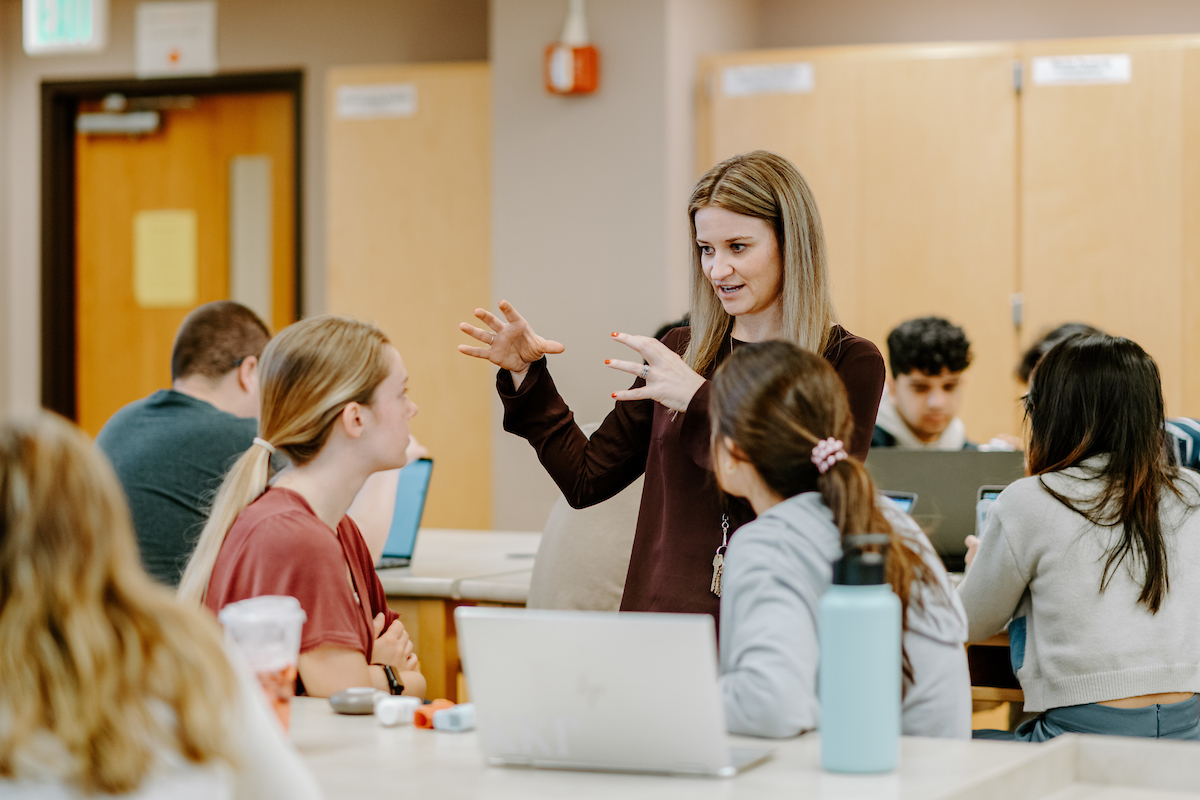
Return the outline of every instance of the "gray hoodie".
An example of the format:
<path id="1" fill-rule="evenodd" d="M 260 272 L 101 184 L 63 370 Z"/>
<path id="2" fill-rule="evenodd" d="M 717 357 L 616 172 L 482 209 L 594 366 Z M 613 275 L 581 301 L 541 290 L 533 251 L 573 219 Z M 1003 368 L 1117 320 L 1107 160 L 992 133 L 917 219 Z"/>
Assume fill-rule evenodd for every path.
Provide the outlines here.
<path id="1" fill-rule="evenodd" d="M 833 562 L 841 557 L 840 538 L 831 513 L 818 493 L 810 491 L 781 502 L 736 532 L 724 560 L 720 639 L 720 684 L 727 728 L 733 733 L 772 737 L 790 737 L 818 726 L 817 675 L 819 660 L 817 621 L 819 599 L 831 584 Z M 917 547 L 940 588 L 922 587 L 910 599 L 904 645 L 913 669 L 914 681 L 906 681 L 901 726 L 905 735 L 971 738 L 971 689 L 964 647 L 967 631 L 966 616 L 943 566 L 920 528 L 886 498 L 880 498 L 891 524 Z"/>

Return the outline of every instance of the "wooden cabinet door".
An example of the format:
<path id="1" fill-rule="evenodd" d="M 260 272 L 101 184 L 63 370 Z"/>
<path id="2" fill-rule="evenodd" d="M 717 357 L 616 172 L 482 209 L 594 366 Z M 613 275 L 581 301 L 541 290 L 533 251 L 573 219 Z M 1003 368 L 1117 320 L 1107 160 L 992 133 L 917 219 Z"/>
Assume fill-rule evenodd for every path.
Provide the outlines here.
<path id="1" fill-rule="evenodd" d="M 697 177 L 725 158 L 757 149 L 771 150 L 789 159 L 800 170 L 814 193 L 823 223 L 835 301 L 848 329 L 858 333 L 856 310 L 861 289 L 858 274 L 857 204 L 859 199 L 857 100 L 859 68 L 854 50 L 820 48 L 739 53 L 706 58 L 702 65 L 703 84 L 697 119 Z M 728 71 L 748 68 L 810 64 L 813 78 L 811 91 L 727 94 L 725 84 Z"/>
<path id="2" fill-rule="evenodd" d="M 917 316 L 939 314 L 965 327 L 977 358 L 967 375 L 969 387 L 962 414 L 972 438 L 983 439 L 1015 427 L 1017 387 L 1011 376 L 1017 352 L 1009 300 L 1016 289 L 1016 93 L 1013 81 L 1015 46 L 1003 44 L 973 45 L 853 47 L 726 55 L 706 61 L 706 98 L 701 105 L 699 153 L 710 162 L 762 146 L 794 161 L 813 187 L 826 231 L 837 306 L 846 328 L 877 343 L 886 356 L 886 335 L 898 322 Z M 809 62 L 813 70 L 812 91 L 728 97 L 723 92 L 725 71 L 749 65 Z"/>
<path id="3" fill-rule="evenodd" d="M 1011 376 L 1017 353 L 1010 298 L 1017 289 L 1016 250 L 1016 146 L 1017 96 L 1013 80 L 1015 48 L 1001 43 L 964 46 L 877 48 L 860 64 L 858 237 L 859 247 L 857 333 L 875 341 L 886 355 L 886 338 L 891 329 L 908 318 L 939 315 L 963 327 L 972 344 L 973 364 L 965 374 L 964 401 L 960 414 L 973 441 L 985 441 L 1000 432 L 1017 432 L 1019 389 Z"/>
<path id="4" fill-rule="evenodd" d="M 292 97 L 288 92 L 199 96 L 192 107 L 164 110 L 160 130 L 146 136 L 76 135 L 77 422 L 94 436 L 112 414 L 126 404 L 170 385 L 170 356 L 176 330 L 193 305 L 229 297 L 230 160 L 239 155 L 264 155 L 270 157 L 272 316 L 264 321 L 276 330 L 295 320 L 295 189 Z M 182 211 L 195 214 L 196 300 L 190 304 L 144 306 L 138 302 L 134 286 L 135 225 L 139 212 Z"/>
<path id="5" fill-rule="evenodd" d="M 1075 320 L 1136 340 L 1157 360 L 1162 375 L 1168 412 L 1200 414 L 1194 393 L 1191 408 L 1183 408 L 1184 375 L 1196 372 L 1197 364 L 1185 362 L 1185 351 L 1195 356 L 1195 345 L 1184 346 L 1184 227 L 1185 167 L 1184 110 L 1185 40 L 1151 37 L 1137 39 L 1078 40 L 1029 43 L 1023 47 L 1025 70 L 1030 77 L 1023 90 L 1021 128 L 1021 282 L 1026 306 L 1022 342 L 1029 343 L 1048 327 Z M 1033 58 L 1070 55 L 1128 55 L 1131 69 L 1128 81 L 1049 86 L 1034 79 Z"/>
<path id="6" fill-rule="evenodd" d="M 437 464 L 422 520 L 429 527 L 490 528 L 492 508 L 491 451 L 495 369 L 457 352 L 456 345 L 471 341 L 457 330 L 457 322 L 471 320 L 471 311 L 490 302 L 491 77 L 486 63 L 338 68 L 330 71 L 327 97 L 328 309 L 378 323 L 406 361 L 411 394 L 421 410 L 411 425 L 416 437 L 429 448 Z M 341 104 L 356 97 L 374 98 L 369 87 L 397 92 L 401 102 L 415 90 L 415 103 L 406 108 L 394 106 L 363 114 L 361 101 L 351 109 Z"/>

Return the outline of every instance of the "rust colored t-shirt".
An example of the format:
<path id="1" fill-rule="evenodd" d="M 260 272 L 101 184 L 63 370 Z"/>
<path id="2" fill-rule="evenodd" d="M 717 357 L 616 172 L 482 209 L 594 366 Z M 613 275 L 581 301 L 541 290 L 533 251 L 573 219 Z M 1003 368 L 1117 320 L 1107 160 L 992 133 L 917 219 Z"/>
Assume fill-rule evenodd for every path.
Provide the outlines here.
<path id="1" fill-rule="evenodd" d="M 325 644 L 360 651 L 370 664 L 374 637 L 372 619 L 382 611 L 385 616 L 385 631 L 399 615 L 387 608 L 385 596 L 362 534 L 349 516 L 342 517 L 336 533 L 321 521 L 301 495 L 287 488 L 270 488 L 239 515 L 223 543 L 209 581 L 205 603 L 214 613 L 230 603 L 262 595 L 284 595 L 296 597 L 307 616 L 299 649 L 303 653 Z"/>
<path id="2" fill-rule="evenodd" d="M 709 380 L 697 391 L 685 413 L 677 414 L 651 400 L 619 402 L 590 439 L 582 433 L 550 376 L 544 358 L 533 365 L 517 390 L 508 371 L 498 371 L 497 388 L 504 406 L 504 430 L 526 438 L 571 505 L 581 509 L 612 497 L 644 473 L 645 481 L 621 606 L 622 611 L 706 613 L 718 619 L 720 601 L 710 590 L 715 552 L 722 543 L 722 516 L 727 513 L 731 532 L 755 517 L 749 503 L 737 498 L 722 499 L 712 475 L 710 463 Z M 884 384 L 884 362 L 876 345 L 835 325 L 824 355 L 844 383 L 855 425 L 847 450 L 860 460 L 866 457 Z M 666 333 L 663 343 L 681 355 L 686 349 L 691 331 L 685 326 Z M 632 388 L 645 385 L 639 377 Z M 732 340 L 730 350 L 743 344 Z M 703 376 L 711 378 L 715 365 Z"/>

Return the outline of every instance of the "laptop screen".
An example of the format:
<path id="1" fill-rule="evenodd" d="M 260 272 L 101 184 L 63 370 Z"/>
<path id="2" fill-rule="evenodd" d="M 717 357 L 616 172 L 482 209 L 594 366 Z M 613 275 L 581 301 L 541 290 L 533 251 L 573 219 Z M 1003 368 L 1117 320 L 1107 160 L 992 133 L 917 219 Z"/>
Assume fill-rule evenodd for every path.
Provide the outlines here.
<path id="1" fill-rule="evenodd" d="M 431 474 L 432 459 L 420 459 L 405 466 L 399 474 L 393 516 L 387 540 L 382 555 L 386 557 L 399 558 L 411 558 L 422 515 Z"/>
<path id="2" fill-rule="evenodd" d="M 883 494 L 888 497 L 906 514 L 911 514 L 912 510 L 917 498 L 916 494 L 908 492 L 900 492 L 884 491 Z"/>

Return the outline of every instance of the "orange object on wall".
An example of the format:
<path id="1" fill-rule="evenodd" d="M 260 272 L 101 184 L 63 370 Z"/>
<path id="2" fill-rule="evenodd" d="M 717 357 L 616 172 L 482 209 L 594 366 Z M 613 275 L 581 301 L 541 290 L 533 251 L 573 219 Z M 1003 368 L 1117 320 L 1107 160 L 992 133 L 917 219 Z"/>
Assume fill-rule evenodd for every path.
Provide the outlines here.
<path id="1" fill-rule="evenodd" d="M 544 85 L 548 92 L 561 95 L 584 94 L 596 91 L 599 83 L 599 55 L 597 50 L 589 41 L 584 0 L 569 0 L 568 15 L 559 41 L 546 47 L 544 58 Z"/>
<path id="2" fill-rule="evenodd" d="M 545 52 L 544 73 L 546 91 L 557 94 L 581 94 L 595 92 L 599 83 L 599 53 L 593 45 L 573 46 L 562 43 L 548 45 Z"/>

